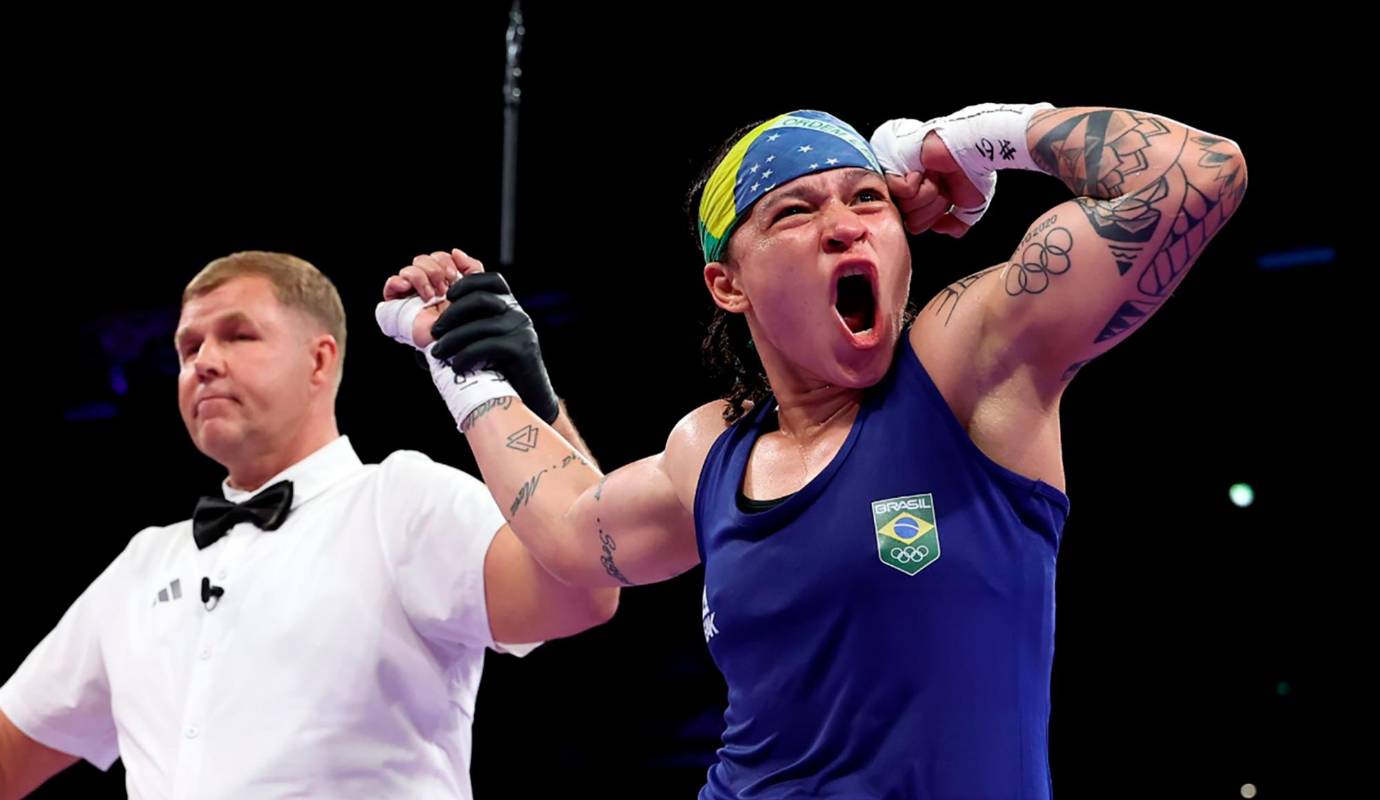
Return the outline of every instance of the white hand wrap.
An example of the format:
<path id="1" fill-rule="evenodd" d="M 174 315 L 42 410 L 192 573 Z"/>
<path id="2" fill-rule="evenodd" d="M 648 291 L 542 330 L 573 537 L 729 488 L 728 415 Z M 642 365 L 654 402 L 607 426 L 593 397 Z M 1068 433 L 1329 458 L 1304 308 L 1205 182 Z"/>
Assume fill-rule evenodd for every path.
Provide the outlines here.
<path id="1" fill-rule="evenodd" d="M 872 147 L 885 170 L 900 175 L 924 171 L 921 161 L 921 144 L 930 130 L 936 133 L 972 183 L 984 195 L 985 201 L 977 208 L 954 208 L 954 216 L 970 226 L 982 218 L 995 193 L 997 169 L 1021 169 L 1039 171 L 1026 143 L 1026 129 L 1031 118 L 1038 111 L 1053 108 L 1050 104 L 1023 105 L 990 103 L 967 107 L 953 114 L 924 122 L 908 119 L 892 120 L 878 127 L 871 140 Z"/>
<path id="2" fill-rule="evenodd" d="M 435 385 L 459 427 L 473 411 L 486 402 L 505 396 L 517 397 L 517 393 L 502 375 L 491 370 L 475 370 L 458 375 L 445 363 L 433 357 L 430 346 L 423 351 Z M 420 297 L 413 296 L 405 299 L 381 302 L 376 308 L 376 319 L 382 332 L 397 341 L 416 347 L 411 333 L 417 316 L 424 308 L 441 302 L 445 297 L 439 297 L 430 302 L 423 302 Z"/>

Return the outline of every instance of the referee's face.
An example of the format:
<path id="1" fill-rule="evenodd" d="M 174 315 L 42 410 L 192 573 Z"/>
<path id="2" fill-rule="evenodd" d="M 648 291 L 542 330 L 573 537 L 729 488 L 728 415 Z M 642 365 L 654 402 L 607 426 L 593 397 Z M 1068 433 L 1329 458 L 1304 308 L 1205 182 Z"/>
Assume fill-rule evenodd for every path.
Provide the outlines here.
<path id="1" fill-rule="evenodd" d="M 250 275 L 236 278 L 184 304 L 175 339 L 180 365 L 178 396 L 180 413 L 194 443 L 203 453 L 230 469 L 247 460 L 261 459 L 290 446 L 294 436 L 309 428 L 319 404 L 312 402 L 319 384 L 313 352 L 313 329 L 303 314 L 281 305 L 268 278 Z"/>

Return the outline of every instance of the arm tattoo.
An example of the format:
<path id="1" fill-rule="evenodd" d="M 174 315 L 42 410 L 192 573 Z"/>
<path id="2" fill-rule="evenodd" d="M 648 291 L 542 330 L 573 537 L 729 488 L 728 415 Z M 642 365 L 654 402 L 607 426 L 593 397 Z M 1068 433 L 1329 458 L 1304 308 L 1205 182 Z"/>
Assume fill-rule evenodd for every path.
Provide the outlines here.
<path id="1" fill-rule="evenodd" d="M 1005 265 L 997 265 L 961 279 L 945 288 L 928 303 L 926 307 L 935 306 L 935 315 L 941 315 L 947 307 L 948 313 L 944 325 L 948 325 L 964 293 L 986 275 L 1000 268 Z"/>
<path id="2" fill-rule="evenodd" d="M 635 584 L 623 574 L 614 561 L 613 553 L 618 548 L 612 536 L 604 531 L 601 519 L 596 517 L 596 522 L 602 549 L 602 553 L 600 557 L 600 562 L 607 574 L 625 585 L 631 586 Z"/>
<path id="3" fill-rule="evenodd" d="M 1005 288 L 1008 295 L 1014 297 L 1024 294 L 1040 294 L 1048 288 L 1053 276 L 1065 274 L 1071 267 L 1070 253 L 1073 247 L 1073 238 L 1070 230 L 1063 227 L 1054 227 L 1046 232 L 1042 242 L 1031 242 L 1025 246 L 1018 258 L 1005 273 Z"/>
<path id="4" fill-rule="evenodd" d="M 538 438 L 538 429 L 532 425 L 528 425 L 509 435 L 507 439 L 506 447 L 522 452 L 528 452 L 536 447 Z"/>
<path id="5" fill-rule="evenodd" d="M 1149 168 L 1148 150 L 1153 146 L 1151 140 L 1171 132 L 1159 118 L 1116 109 L 1100 109 L 1072 114 L 1049 130 L 1032 149 L 1032 156 L 1037 166 L 1062 180 L 1076 195 L 1109 198 L 1122 195 L 1125 180 Z M 1032 127 L 1044 117 L 1031 120 Z"/>
<path id="6" fill-rule="evenodd" d="M 1193 172 L 1187 172 L 1179 161 L 1172 167 L 1183 187 L 1182 193 L 1173 198 L 1172 223 L 1161 247 L 1141 274 L 1137 283 L 1140 293 L 1154 297 L 1165 296 L 1238 205 L 1245 188 L 1240 171 L 1240 162 L 1229 153 L 1212 150 L 1224 140 L 1195 135 L 1192 142 L 1202 148 L 1201 155 Z"/>
<path id="7" fill-rule="evenodd" d="M 1226 140 L 1189 130 L 1172 129 L 1165 121 L 1153 116 L 1124 110 L 1101 109 L 1058 116 L 1044 112 L 1033 118 L 1030 127 L 1054 123 L 1031 149 L 1038 167 L 1062 180 L 1079 197 L 1077 201 L 1094 232 L 1107 243 L 1120 277 L 1137 270 L 1135 297 L 1126 299 L 1104 325 L 1093 343 L 1100 344 L 1125 335 L 1146 320 L 1168 296 L 1239 203 L 1245 188 L 1245 175 L 1235 147 Z M 1164 173 L 1156 177 L 1144 174 L 1151 168 L 1152 148 L 1164 148 L 1177 141 L 1178 151 Z M 1022 258 L 1021 291 L 1030 291 L 1029 258 Z M 1071 366 L 1065 376 L 1067 380 L 1082 363 Z M 1037 262 L 1049 273 L 1047 260 Z M 1048 279 L 1041 273 L 1035 286 Z"/>
<path id="8" fill-rule="evenodd" d="M 480 405 L 464 418 L 460 425 L 460 429 L 462 433 L 467 433 L 479 419 L 491 411 L 495 408 L 501 408 L 506 409 L 511 407 L 513 398 L 505 396 L 488 401 Z"/>
<path id="9" fill-rule="evenodd" d="M 1169 195 L 1168 180 L 1162 176 L 1147 186 L 1131 194 L 1111 200 L 1082 197 L 1076 199 L 1095 233 L 1109 243 L 1120 274 L 1124 277 L 1159 227 L 1162 212 L 1155 206 Z"/>
<path id="10" fill-rule="evenodd" d="M 1067 382 L 1083 367 L 1091 361 L 1091 359 L 1080 361 L 1069 366 L 1063 374 L 1061 378 L 1061 382 Z"/>
<path id="11" fill-rule="evenodd" d="M 1171 168 L 1167 176 L 1155 182 L 1139 213 L 1143 218 L 1153 214 L 1152 234 L 1161 225 L 1161 211 L 1148 204 L 1160 204 L 1169 223 L 1159 247 L 1148 259 L 1137 279 L 1137 290 L 1144 299 L 1131 299 L 1121 304 L 1093 343 L 1101 343 L 1125 334 L 1139 324 L 1167 298 L 1191 265 L 1239 204 L 1246 188 L 1241 163 L 1219 138 L 1193 134 L 1190 141 L 1201 150 L 1193 171 L 1183 168 L 1182 157 Z M 1123 264 L 1118 258 L 1118 269 L 1123 276 L 1132 266 L 1129 260 Z M 1145 191 L 1129 196 L 1134 200 Z"/>
<path id="12" fill-rule="evenodd" d="M 1157 307 L 1160 302 L 1151 302 L 1132 299 L 1125 302 L 1119 307 L 1094 341 L 1095 345 L 1120 336 L 1130 331 L 1146 320 Z"/>
<path id="13" fill-rule="evenodd" d="M 1044 233 L 1058 221 L 1058 214 L 1053 214 L 1035 226 L 1023 239 L 1019 245 L 1022 249 L 1038 236 Z"/>
<path id="14" fill-rule="evenodd" d="M 540 478 L 547 470 L 543 469 L 527 481 L 519 490 L 510 508 L 510 518 L 516 515 L 519 509 L 530 501 L 538 487 Z"/>
<path id="15" fill-rule="evenodd" d="M 547 471 L 555 471 L 559 469 L 565 469 L 575 462 L 589 467 L 589 462 L 582 456 L 572 451 L 571 453 L 563 457 L 559 463 L 553 463 Z"/>

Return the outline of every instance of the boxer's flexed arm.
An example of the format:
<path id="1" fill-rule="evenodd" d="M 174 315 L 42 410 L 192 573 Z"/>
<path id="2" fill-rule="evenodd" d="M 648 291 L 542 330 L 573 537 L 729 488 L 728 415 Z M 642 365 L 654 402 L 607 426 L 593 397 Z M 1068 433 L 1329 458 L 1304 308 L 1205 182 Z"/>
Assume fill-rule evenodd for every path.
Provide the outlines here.
<path id="1" fill-rule="evenodd" d="M 474 451 L 486 484 L 516 534 L 544 568 L 563 581 L 578 586 L 615 586 L 660 581 L 685 571 L 698 562 L 692 510 L 695 485 L 707 450 L 724 426 L 721 402 L 707 404 L 689 415 L 671 432 L 665 451 L 604 475 L 575 445 L 578 435 L 563 414 L 555 419 L 535 412 L 526 401 L 533 396 L 540 405 L 548 385 L 530 322 L 496 273 L 482 274 L 482 265 L 458 251 L 420 258 L 388 281 L 378 319 L 387 334 L 420 347 L 432 346 L 434 333 L 441 337 L 428 352 L 433 378 Z M 465 374 L 464 369 L 482 363 L 519 376 L 521 387 L 506 389 L 486 378 Z M 452 304 L 437 322 L 440 305 L 422 309 L 424 295 L 436 297 L 454 276 L 462 276 L 448 290 Z M 459 377 L 435 356 L 454 361 L 463 373 Z"/>
<path id="2" fill-rule="evenodd" d="M 688 415 L 671 433 L 664 451 L 604 474 L 579 456 L 569 442 L 516 399 L 498 399 L 471 415 L 463 427 L 487 485 L 516 534 L 546 569 L 563 581 L 579 586 L 633 585 L 670 579 L 698 563 L 692 501 L 700 467 L 716 432 L 723 430 L 722 403 L 709 404 Z"/>

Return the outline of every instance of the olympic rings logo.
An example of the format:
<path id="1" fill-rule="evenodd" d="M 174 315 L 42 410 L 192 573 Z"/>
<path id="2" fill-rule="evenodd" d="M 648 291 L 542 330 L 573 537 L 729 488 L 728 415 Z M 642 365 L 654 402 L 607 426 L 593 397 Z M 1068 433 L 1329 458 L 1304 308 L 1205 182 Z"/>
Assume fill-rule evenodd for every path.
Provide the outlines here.
<path id="1" fill-rule="evenodd" d="M 1068 271 L 1071 265 L 1070 253 L 1073 243 L 1071 234 L 1066 228 L 1058 227 L 1046 233 L 1044 241 L 1032 243 L 1023 251 L 1020 262 L 1006 272 L 1006 292 L 1014 297 L 1023 293 L 1036 294 L 1044 292 L 1051 282 L 1051 276 L 1060 275 Z"/>
<path id="2" fill-rule="evenodd" d="M 894 547 L 889 551 L 892 558 L 903 564 L 923 561 L 930 553 L 929 547 L 922 545 L 917 546 Z"/>

